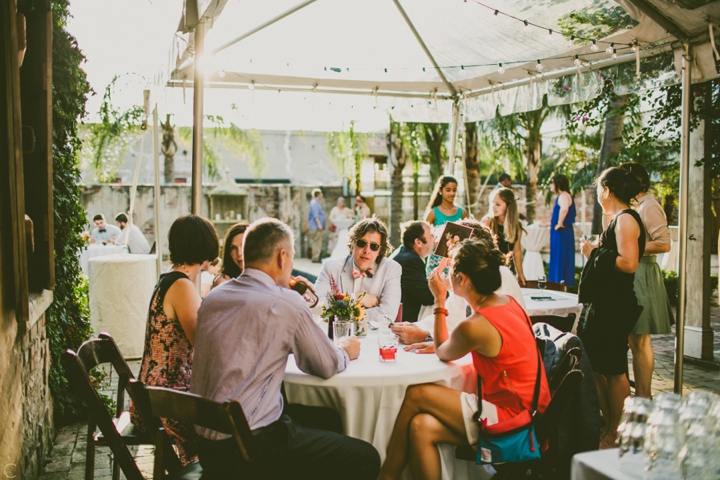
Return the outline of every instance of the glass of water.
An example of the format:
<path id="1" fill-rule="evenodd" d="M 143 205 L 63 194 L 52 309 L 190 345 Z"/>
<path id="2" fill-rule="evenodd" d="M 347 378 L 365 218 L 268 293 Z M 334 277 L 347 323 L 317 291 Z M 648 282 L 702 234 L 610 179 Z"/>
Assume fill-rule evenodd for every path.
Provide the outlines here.
<path id="1" fill-rule="evenodd" d="M 545 297 L 545 290 L 547 286 L 547 277 L 544 275 L 540 275 L 542 276 L 539 276 L 537 281 L 538 285 L 538 288 L 541 292 L 541 297 Z"/>

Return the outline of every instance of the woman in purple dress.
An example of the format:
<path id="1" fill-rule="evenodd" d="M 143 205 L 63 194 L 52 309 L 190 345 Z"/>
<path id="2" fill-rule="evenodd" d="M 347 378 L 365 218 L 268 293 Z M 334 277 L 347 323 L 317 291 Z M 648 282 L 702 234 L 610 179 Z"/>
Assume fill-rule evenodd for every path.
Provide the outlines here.
<path id="1" fill-rule="evenodd" d="M 569 180 L 564 174 L 558 174 L 553 177 L 552 183 L 554 191 L 557 195 L 552 212 L 550 240 L 550 258 L 548 280 L 557 283 L 564 281 L 566 286 L 573 286 L 575 279 L 575 242 L 573 225 L 576 217 L 576 210 L 574 202 L 569 192 Z"/>

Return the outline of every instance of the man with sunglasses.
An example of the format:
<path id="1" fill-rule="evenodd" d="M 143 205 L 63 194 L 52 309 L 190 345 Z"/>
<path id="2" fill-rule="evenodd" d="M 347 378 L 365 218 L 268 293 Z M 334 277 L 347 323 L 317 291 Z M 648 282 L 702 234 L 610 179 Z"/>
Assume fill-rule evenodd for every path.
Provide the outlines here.
<path id="1" fill-rule="evenodd" d="M 398 263 L 386 257 L 391 248 L 388 242 L 388 234 L 386 225 L 375 216 L 359 221 L 348 233 L 349 255 L 345 258 L 325 261 L 315 286 L 316 292 L 323 305 L 327 302 L 327 293 L 331 290 L 333 281 L 339 292 L 359 295 L 364 292 L 361 302 L 365 308 L 368 321 L 378 321 L 380 316 L 386 316 L 394 320 L 397 315 L 401 297 L 401 281 L 402 269 Z"/>

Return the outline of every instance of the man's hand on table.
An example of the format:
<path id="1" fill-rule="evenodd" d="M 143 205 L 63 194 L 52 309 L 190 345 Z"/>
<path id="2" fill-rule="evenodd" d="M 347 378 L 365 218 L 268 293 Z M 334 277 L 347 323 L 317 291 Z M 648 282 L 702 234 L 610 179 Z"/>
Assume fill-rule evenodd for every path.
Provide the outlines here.
<path id="1" fill-rule="evenodd" d="M 360 302 L 365 308 L 371 308 L 375 307 L 379 305 L 379 300 L 377 296 L 367 293 L 365 293 Z"/>
<path id="2" fill-rule="evenodd" d="M 425 341 L 429 333 L 413 323 L 407 322 L 398 322 L 390 325 L 392 332 L 399 337 L 401 343 L 408 345 Z"/>
<path id="3" fill-rule="evenodd" d="M 341 338 L 338 342 L 338 347 L 344 349 L 347 353 L 350 360 L 356 360 L 359 356 L 361 346 L 360 342 L 356 336 L 352 336 L 350 337 L 345 337 Z"/>
<path id="4" fill-rule="evenodd" d="M 421 342 L 419 343 L 414 343 L 403 348 L 405 351 L 412 352 L 419 354 L 435 354 L 435 347 L 434 342 Z"/>

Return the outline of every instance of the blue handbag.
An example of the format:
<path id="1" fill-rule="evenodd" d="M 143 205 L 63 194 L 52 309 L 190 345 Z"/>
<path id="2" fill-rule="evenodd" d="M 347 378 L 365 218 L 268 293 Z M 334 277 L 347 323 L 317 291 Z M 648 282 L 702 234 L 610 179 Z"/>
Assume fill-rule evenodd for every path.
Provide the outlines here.
<path id="1" fill-rule="evenodd" d="M 479 431 L 476 461 L 477 465 L 524 462 L 541 459 L 541 454 L 535 430 L 535 421 L 538 416 L 537 410 L 541 383 L 541 376 L 542 364 L 538 350 L 538 367 L 533 399 L 530 411 L 524 410 L 518 415 L 508 420 L 491 425 L 487 425 L 486 419 L 479 419 L 482 412 L 482 380 L 478 375 L 478 410 L 473 417 L 479 424 Z"/>

